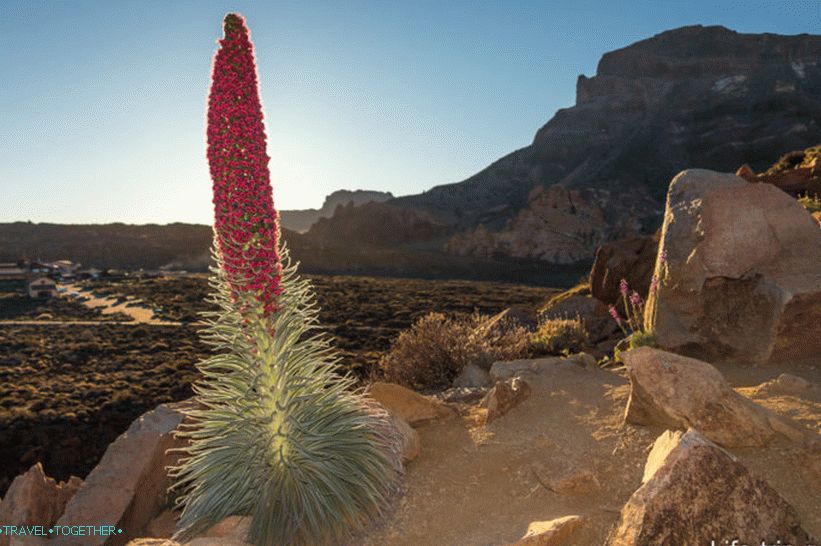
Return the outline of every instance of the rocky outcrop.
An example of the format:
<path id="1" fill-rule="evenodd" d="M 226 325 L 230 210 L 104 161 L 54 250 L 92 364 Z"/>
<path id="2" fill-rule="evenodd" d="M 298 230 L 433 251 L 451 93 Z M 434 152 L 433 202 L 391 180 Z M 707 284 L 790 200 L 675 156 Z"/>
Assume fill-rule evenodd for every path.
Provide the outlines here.
<path id="1" fill-rule="evenodd" d="M 647 347 L 642 347 L 622 354 L 621 358 L 626 365 L 631 385 L 631 392 L 625 416 L 625 422 L 640 425 L 659 425 L 678 429 L 696 428 L 713 441 L 725 447 L 763 447 L 777 438 L 802 444 L 809 439 L 808 433 L 787 419 L 777 415 L 739 394 L 728 385 L 719 371 L 708 363 Z"/>
<path id="2" fill-rule="evenodd" d="M 25 473 L 18 476 L 13 480 L 4 498 L 0 503 L 0 526 L 4 525 L 27 526 L 40 525 L 47 528 L 54 524 L 62 513 L 67 503 L 81 486 L 82 482 L 79 477 L 73 476 L 66 482 L 57 483 L 54 479 L 45 475 L 42 465 L 38 462 Z M 8 546 L 10 541 L 9 536 L 0 534 L 0 546 Z"/>
<path id="3" fill-rule="evenodd" d="M 579 76 L 576 88 L 576 105 L 559 111 L 537 132 L 531 144 L 504 157 L 462 182 L 438 186 L 418 195 L 401 197 L 375 208 L 397 207 L 429 213 L 448 228 L 448 234 L 473 232 L 481 223 L 488 233 L 479 233 L 479 248 L 492 248 L 506 225 L 524 213 L 526 229 L 541 216 L 527 213 L 529 193 L 536 187 L 561 186 L 603 212 L 609 240 L 655 230 L 660 222 L 667 182 L 679 171 L 694 165 L 733 173 L 739 165 L 749 162 L 753 169 L 763 170 L 785 151 L 801 149 L 821 143 L 821 95 L 821 35 L 742 34 L 720 26 L 690 26 L 667 31 L 602 56 L 595 77 Z M 588 226 L 574 227 L 570 241 L 558 237 L 555 249 L 548 248 L 559 218 L 569 218 L 565 210 L 550 211 L 547 231 L 539 234 L 540 244 L 531 244 L 512 231 L 504 243 L 517 254 L 564 260 L 585 255 L 574 236 L 587 233 L 597 235 L 600 229 L 596 218 Z M 362 241 L 367 243 L 371 233 L 384 231 L 385 216 L 363 209 L 359 212 L 372 227 L 361 229 Z M 345 230 L 325 229 L 330 241 Z M 391 244 L 401 244 L 405 237 L 401 229 Z M 341 229 L 351 220 L 339 218 Z M 345 246 L 353 241 L 343 238 Z"/>
<path id="4" fill-rule="evenodd" d="M 286 210 L 280 211 L 280 221 L 284 228 L 300 233 L 307 231 L 319 218 L 327 218 L 333 215 L 337 207 L 357 206 L 372 202 L 384 202 L 394 198 L 390 192 L 362 190 L 337 190 L 327 196 L 320 209 Z"/>
<path id="5" fill-rule="evenodd" d="M 656 265 L 656 272 L 663 281 L 656 294 L 650 296 L 647 308 L 648 316 L 655 316 L 655 335 L 660 346 L 676 352 L 709 360 L 751 364 L 816 358 L 821 351 L 821 232 L 807 211 L 793 198 L 769 184 L 751 184 L 736 176 L 701 170 L 688 170 L 677 175 L 670 185 L 659 253 L 666 253 L 667 263 Z"/>
<path id="6" fill-rule="evenodd" d="M 120 544 L 125 543 L 128 538 L 144 536 L 146 527 L 163 509 L 167 502 L 167 490 L 171 483 L 166 469 L 177 461 L 177 454 L 167 453 L 169 449 L 182 447 L 182 442 L 174 437 L 174 433 L 184 418 L 184 409 L 191 401 L 162 405 L 135 420 L 130 427 L 109 446 L 100 462 L 90 473 L 78 491 L 68 503 L 57 525 L 114 525 L 124 530 L 124 534 L 108 538 Z M 90 546 L 109 543 L 106 536 L 88 536 L 83 543 Z M 59 537 L 50 543 L 57 545 L 71 545 L 75 537 Z"/>
<path id="7" fill-rule="evenodd" d="M 776 544 L 777 539 L 781 544 L 808 545 L 809 537 L 802 528 L 796 511 L 764 481 L 755 476 L 732 455 L 715 445 L 693 428 L 685 433 L 667 431 L 657 439 L 648 458 L 641 487 L 633 494 L 622 510 L 619 523 L 606 542 L 606 546 L 646 546 L 662 544 L 691 545 L 728 544 L 737 539 L 739 544 Z"/>
<path id="8" fill-rule="evenodd" d="M 606 304 L 618 304 L 621 298 L 619 287 L 622 279 L 626 280 L 632 290 L 636 290 L 643 298 L 647 296 L 655 264 L 659 240 L 659 234 L 654 235 L 638 236 L 602 244 L 596 251 L 595 257 L 590 275 L 590 289 L 592 296 Z"/>
<path id="9" fill-rule="evenodd" d="M 578 193 L 558 185 L 547 188 L 539 186 L 530 192 L 527 205 L 502 231 L 491 233 L 482 224 L 474 230 L 453 236 L 445 247 L 447 252 L 458 255 L 471 255 L 488 257 L 501 255 L 506 257 L 535 259 L 556 264 L 567 264 L 591 259 L 598 243 L 605 238 L 607 224 L 600 208 L 585 201 Z"/>
<path id="10" fill-rule="evenodd" d="M 417 426 L 436 419 L 450 416 L 454 414 L 448 407 L 434 399 L 424 396 L 404 387 L 393 383 L 376 382 L 371 385 L 369 392 L 372 398 L 387 409 L 390 413 L 398 416 L 412 426 Z"/>

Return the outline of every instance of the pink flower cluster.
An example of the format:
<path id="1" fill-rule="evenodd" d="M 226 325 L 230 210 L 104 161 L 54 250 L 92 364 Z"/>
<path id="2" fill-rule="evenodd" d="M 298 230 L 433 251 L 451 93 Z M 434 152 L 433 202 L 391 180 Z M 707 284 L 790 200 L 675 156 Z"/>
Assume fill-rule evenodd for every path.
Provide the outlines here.
<path id="1" fill-rule="evenodd" d="M 266 143 L 253 49 L 243 17 L 230 13 L 224 19 L 224 35 L 213 63 L 212 83 L 208 100 L 207 153 L 212 180 L 215 217 L 216 246 L 234 294 L 251 292 L 260 302 L 267 315 L 276 310 L 276 299 L 280 292 L 281 264 L 278 253 L 279 233 L 278 215 L 274 208 L 266 148 Z"/>

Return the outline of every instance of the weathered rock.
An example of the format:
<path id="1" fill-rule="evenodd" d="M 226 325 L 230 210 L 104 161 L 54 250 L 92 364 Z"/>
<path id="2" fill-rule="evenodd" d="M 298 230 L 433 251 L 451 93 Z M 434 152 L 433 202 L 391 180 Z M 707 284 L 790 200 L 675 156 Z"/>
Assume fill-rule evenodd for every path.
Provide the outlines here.
<path id="1" fill-rule="evenodd" d="M 479 225 L 476 229 L 457 234 L 448 241 L 445 250 L 451 254 L 490 257 L 499 254 L 515 258 L 537 259 L 551 263 L 568 264 L 591 258 L 598 243 L 604 238 L 607 225 L 603 211 L 597 204 L 589 202 L 577 191 L 569 190 L 559 184 L 548 187 L 538 186 L 529 191 L 526 205 L 501 231 L 493 232 L 487 230 L 484 225 Z"/>
<path id="2" fill-rule="evenodd" d="M 764 481 L 755 476 L 732 455 L 715 445 L 693 428 L 684 433 L 667 431 L 658 438 L 648 458 L 641 487 L 634 493 L 622 509 L 619 523 L 606 542 L 606 546 L 646 546 L 664 544 L 691 545 L 728 544 L 738 538 L 741 544 L 760 544 L 762 540 L 774 544 L 778 539 L 783 544 L 804 545 L 809 538 L 801 526 L 797 513 L 783 498 Z"/>
<path id="3" fill-rule="evenodd" d="M 809 214 L 795 199 L 769 184 L 751 184 L 736 176 L 701 170 L 688 170 L 677 175 L 670 184 L 660 247 L 666 254 L 667 264 L 656 263 L 656 272 L 663 281 L 656 294 L 650 296 L 647 308 L 648 317 L 655 317 L 655 334 L 659 346 L 683 354 L 713 361 L 752 363 L 812 359 L 821 352 L 821 231 Z"/>
<path id="4" fill-rule="evenodd" d="M 626 422 L 639 425 L 658 425 L 678 429 L 696 428 L 713 441 L 725 447 L 763 446 L 775 439 L 783 438 L 802 443 L 806 433 L 788 419 L 777 415 L 739 394 L 729 386 L 717 369 L 705 362 L 648 347 L 641 347 L 621 354 L 629 375 L 631 390 L 625 417 Z"/>
<path id="5" fill-rule="evenodd" d="M 426 397 L 394 383 L 374 382 L 370 389 L 370 394 L 372 398 L 387 408 L 389 412 L 400 417 L 413 426 L 419 425 L 432 420 L 453 415 L 453 411 L 434 399 Z"/>
<path id="6" fill-rule="evenodd" d="M 57 525 L 99 525 L 103 522 L 124 529 L 123 539 L 145 536 L 145 528 L 162 510 L 167 502 L 167 490 L 170 484 L 167 467 L 174 464 L 177 458 L 175 454 L 167 453 L 169 449 L 182 446 L 181 442 L 172 435 L 184 418 L 183 410 L 190 402 L 163 404 L 134 421 L 125 433 L 121 435 L 109 446 L 99 464 L 92 470 L 79 490 L 67 505 Z M 93 545 L 106 543 L 106 537 L 98 536 L 85 537 L 84 544 Z M 72 537 L 58 537 L 51 542 L 56 545 L 72 544 Z"/>
<path id="7" fill-rule="evenodd" d="M 619 290 L 621 280 L 625 279 L 631 288 L 641 294 L 643 298 L 648 294 L 651 278 L 653 273 L 659 241 L 659 234 L 644 236 L 636 236 L 608 243 L 603 244 L 597 249 L 595 258 L 590 275 L 591 295 L 605 304 L 619 304 L 621 297 Z"/>
<path id="8" fill-rule="evenodd" d="M 453 386 L 457 388 L 478 388 L 485 387 L 491 384 L 491 380 L 488 372 L 473 364 L 467 364 L 453 381 Z"/>
<path id="9" fill-rule="evenodd" d="M 391 422 L 399 434 L 401 441 L 401 451 L 403 463 L 409 462 L 415 459 L 419 454 L 421 445 L 418 433 L 403 419 L 397 415 L 391 414 Z"/>
<path id="10" fill-rule="evenodd" d="M 486 411 L 485 418 L 485 423 L 489 423 L 497 419 L 522 402 L 530 395 L 531 389 L 529 385 L 520 377 L 514 377 L 506 381 L 497 382 L 488 392 L 478 406 Z"/>
<path id="11" fill-rule="evenodd" d="M 560 546 L 565 545 L 572 534 L 580 527 L 584 520 L 581 516 L 572 515 L 548 521 L 539 521 L 531 522 L 525 535 L 517 541 L 508 546 Z"/>
<path id="12" fill-rule="evenodd" d="M 66 482 L 57 483 L 54 479 L 45 475 L 42 464 L 38 462 L 26 472 L 16 477 L 12 482 L 4 498 L 0 503 L 0 525 L 13 525 L 17 526 L 38 525 L 49 527 L 54 524 L 63 512 L 66 505 L 82 484 L 80 478 L 73 476 Z M 9 536 L 0 534 L 0 545 L 9 546 Z"/>
<path id="13" fill-rule="evenodd" d="M 526 359 L 510 361 L 500 361 L 496 362 L 492 365 L 489 373 L 490 377 L 493 382 L 504 381 L 516 376 L 522 376 L 531 373 L 537 374 L 541 371 L 552 366 L 561 365 L 566 363 L 565 359 L 558 357 L 547 357 L 536 359 Z"/>

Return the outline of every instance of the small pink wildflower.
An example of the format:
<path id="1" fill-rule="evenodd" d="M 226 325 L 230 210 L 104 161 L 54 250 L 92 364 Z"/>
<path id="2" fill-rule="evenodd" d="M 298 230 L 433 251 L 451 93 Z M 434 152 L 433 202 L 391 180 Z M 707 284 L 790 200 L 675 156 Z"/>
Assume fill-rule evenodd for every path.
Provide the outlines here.
<path id="1" fill-rule="evenodd" d="M 619 314 L 617 310 L 614 306 L 610 305 L 609 308 L 609 312 L 612 318 L 616 321 L 620 327 L 622 323 L 622 319 Z"/>
<path id="2" fill-rule="evenodd" d="M 629 290 L 629 286 L 626 280 L 625 279 L 621 279 L 619 287 L 620 291 L 620 292 L 623 296 L 627 295 Z"/>
<path id="3" fill-rule="evenodd" d="M 667 250 L 663 249 L 660 254 L 659 257 L 659 263 L 663 265 L 667 262 Z"/>
<path id="4" fill-rule="evenodd" d="M 650 293 L 653 294 L 657 292 L 659 285 L 659 280 L 658 275 L 654 274 L 651 279 L 650 288 Z"/>
<path id="5" fill-rule="evenodd" d="M 641 305 L 642 301 L 642 299 L 640 295 L 635 291 L 633 291 L 630 297 L 630 303 L 635 306 L 637 306 Z"/>

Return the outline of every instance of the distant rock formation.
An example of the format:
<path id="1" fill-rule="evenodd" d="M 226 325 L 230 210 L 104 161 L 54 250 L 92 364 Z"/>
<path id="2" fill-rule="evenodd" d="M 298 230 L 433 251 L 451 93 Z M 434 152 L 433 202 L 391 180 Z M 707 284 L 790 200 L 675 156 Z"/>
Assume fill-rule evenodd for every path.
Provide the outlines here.
<path id="1" fill-rule="evenodd" d="M 350 205 L 357 206 L 372 202 L 383 202 L 394 198 L 393 194 L 389 192 L 362 190 L 339 190 L 328 195 L 320 209 L 286 210 L 280 212 L 282 227 L 300 233 L 306 232 L 318 219 L 331 217 L 339 206 L 346 206 Z"/>
<path id="2" fill-rule="evenodd" d="M 380 215 L 372 208 L 361 211 L 360 231 L 366 235 L 381 228 L 400 209 L 427 213 L 447 227 L 449 235 L 470 233 L 485 226 L 470 237 L 479 249 L 495 248 L 499 237 L 517 254 L 536 254 L 549 261 L 584 255 L 577 246 L 569 249 L 558 239 L 555 251 L 517 246 L 517 237 L 497 235 L 530 204 L 529 195 L 535 187 L 560 185 L 601 210 L 607 227 L 603 230 L 596 215 L 585 229 L 609 240 L 654 231 L 660 224 L 668 181 L 680 170 L 695 167 L 733 173 L 744 162 L 761 171 L 786 151 L 806 148 L 821 142 L 821 35 L 741 34 L 720 26 L 690 26 L 671 30 L 602 56 L 595 77 L 578 77 L 576 106 L 561 110 L 537 132 L 531 145 L 505 156 L 472 177 L 458 183 L 438 186 L 421 194 L 393 199 Z M 323 231 L 335 234 L 334 222 L 352 223 L 349 215 L 339 219 L 331 218 Z M 567 213 L 559 207 L 554 213 L 557 219 L 545 223 L 548 231 Z M 398 238 L 386 244 L 402 244 Z"/>
<path id="3" fill-rule="evenodd" d="M 516 258 L 532 258 L 559 264 L 565 264 L 592 259 L 597 246 L 603 239 L 607 225 L 602 210 L 582 199 L 578 192 L 557 185 L 546 189 L 541 185 L 530 192 L 527 206 L 500 232 L 489 232 L 482 224 L 474 230 L 455 235 L 447 242 L 446 251 L 457 255 L 490 256 L 499 255 Z"/>

